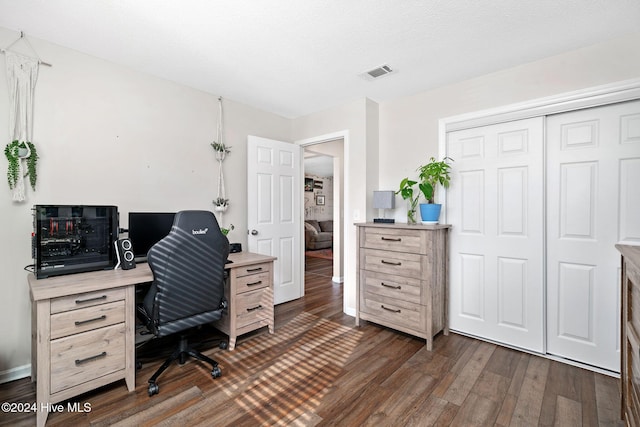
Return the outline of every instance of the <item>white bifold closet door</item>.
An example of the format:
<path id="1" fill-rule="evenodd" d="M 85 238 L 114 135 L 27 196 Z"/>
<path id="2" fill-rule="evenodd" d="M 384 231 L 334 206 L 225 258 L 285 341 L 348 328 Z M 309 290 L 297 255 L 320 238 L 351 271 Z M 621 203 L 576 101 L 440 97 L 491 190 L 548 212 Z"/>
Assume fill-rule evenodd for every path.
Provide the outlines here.
<path id="1" fill-rule="evenodd" d="M 614 371 L 619 371 L 620 357 L 620 255 L 613 245 L 619 243 L 640 244 L 640 100 L 548 116 L 547 123 L 547 353 Z"/>
<path id="2" fill-rule="evenodd" d="M 543 351 L 544 322 L 543 255 L 544 224 L 543 135 L 543 118 L 536 118 L 452 132 L 447 135 L 447 155 L 453 158 L 451 186 L 447 193 L 446 208 L 447 223 L 452 224 L 450 243 L 450 329 L 538 352 Z"/>
<path id="3" fill-rule="evenodd" d="M 450 259 L 450 329 L 529 350 L 549 354 L 612 371 L 619 372 L 619 293 L 620 257 L 614 246 L 618 242 L 640 245 L 640 100 L 447 133 L 447 155 L 454 159 L 452 180 L 446 202 L 447 222 L 452 223 Z"/>

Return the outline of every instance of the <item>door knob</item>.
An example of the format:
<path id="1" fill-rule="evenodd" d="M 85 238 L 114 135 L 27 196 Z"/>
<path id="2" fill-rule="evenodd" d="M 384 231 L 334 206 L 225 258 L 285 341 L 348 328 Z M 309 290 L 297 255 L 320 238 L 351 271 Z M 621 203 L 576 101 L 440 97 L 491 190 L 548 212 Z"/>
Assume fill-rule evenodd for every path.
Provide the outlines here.
<path id="1" fill-rule="evenodd" d="M 254 236 L 258 234 L 258 231 L 254 229 L 253 228 L 250 232 L 250 234 Z"/>

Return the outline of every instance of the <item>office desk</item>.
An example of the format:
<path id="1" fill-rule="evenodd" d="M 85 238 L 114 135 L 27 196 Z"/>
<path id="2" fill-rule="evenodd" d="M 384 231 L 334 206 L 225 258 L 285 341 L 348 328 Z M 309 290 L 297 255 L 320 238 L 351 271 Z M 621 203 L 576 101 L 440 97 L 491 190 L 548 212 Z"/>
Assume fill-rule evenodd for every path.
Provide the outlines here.
<path id="1" fill-rule="evenodd" d="M 274 333 L 273 270 L 274 257 L 247 252 L 230 254 L 229 259 L 233 262 L 225 266 L 229 269 L 229 278 L 225 286 L 225 294 L 230 306 L 225 310 L 221 319 L 214 323 L 215 327 L 229 336 L 229 350 L 233 350 L 238 336 L 257 329 L 267 326 L 270 333 Z"/>
<path id="2" fill-rule="evenodd" d="M 125 379 L 128 390 L 132 392 L 135 388 L 135 285 L 153 281 L 153 275 L 148 265 L 142 264 L 132 270 L 108 270 L 67 275 L 37 280 L 33 274 L 28 275 L 32 305 L 32 381 L 36 381 L 37 426 L 44 426 L 48 415 L 47 408 L 51 405 L 121 379 Z"/>
<path id="3" fill-rule="evenodd" d="M 28 275 L 32 307 L 32 381 L 36 381 L 37 426 L 44 426 L 48 415 L 47 408 L 54 404 L 118 380 L 125 379 L 129 391 L 135 390 L 135 286 L 153 281 L 153 274 L 145 262 L 130 270 L 108 270 L 60 276 L 37 280 L 33 274 Z M 230 278 L 224 290 L 230 304 L 222 319 L 216 326 L 229 336 L 229 350 L 233 349 L 238 335 L 266 325 L 273 334 L 273 257 L 243 252 L 229 255 Z"/>

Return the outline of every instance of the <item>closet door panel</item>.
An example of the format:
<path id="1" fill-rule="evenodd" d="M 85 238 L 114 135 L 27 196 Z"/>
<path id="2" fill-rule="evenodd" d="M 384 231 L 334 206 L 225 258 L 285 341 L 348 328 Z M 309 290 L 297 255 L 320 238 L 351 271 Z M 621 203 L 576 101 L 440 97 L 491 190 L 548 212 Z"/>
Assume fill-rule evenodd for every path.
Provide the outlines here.
<path id="1" fill-rule="evenodd" d="M 543 118 L 535 118 L 452 132 L 447 135 L 447 155 L 453 158 L 451 186 L 447 193 L 446 207 L 447 222 L 452 224 L 450 254 L 450 329 L 538 352 L 543 352 L 543 315 L 544 311 L 543 272 Z"/>
<path id="2" fill-rule="evenodd" d="M 640 107 L 640 100 L 554 115 L 547 118 L 547 353 L 614 371 L 619 373 L 619 255 L 614 246 L 618 242 L 640 244 Z"/>

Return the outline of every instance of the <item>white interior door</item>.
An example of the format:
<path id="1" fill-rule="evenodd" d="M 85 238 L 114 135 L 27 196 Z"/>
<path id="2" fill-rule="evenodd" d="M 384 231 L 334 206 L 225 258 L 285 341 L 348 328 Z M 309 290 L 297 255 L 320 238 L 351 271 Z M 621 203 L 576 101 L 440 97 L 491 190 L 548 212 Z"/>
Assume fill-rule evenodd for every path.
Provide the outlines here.
<path id="1" fill-rule="evenodd" d="M 450 254 L 450 329 L 542 353 L 544 342 L 544 323 L 543 196 L 543 118 L 534 118 L 448 133 L 446 154 L 453 158 L 451 186 L 446 196 L 447 222 L 452 224 Z"/>
<path id="2" fill-rule="evenodd" d="M 300 182 L 302 174 L 301 169 L 301 147 L 290 143 L 253 136 L 248 136 L 248 176 L 247 180 L 248 194 L 248 247 L 249 251 L 278 257 L 274 264 L 274 302 L 277 304 L 299 298 L 304 295 L 304 285 L 302 275 L 302 262 L 304 254 L 301 237 L 301 207 L 300 203 L 302 188 Z"/>
<path id="3" fill-rule="evenodd" d="M 547 238 L 547 271 L 548 353 L 618 372 L 620 360 L 619 347 L 620 256 L 614 246 L 618 242 L 640 245 L 640 101 L 636 101 L 554 115 L 547 117 L 548 175 L 547 197 L 548 213 Z"/>

